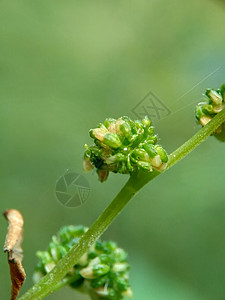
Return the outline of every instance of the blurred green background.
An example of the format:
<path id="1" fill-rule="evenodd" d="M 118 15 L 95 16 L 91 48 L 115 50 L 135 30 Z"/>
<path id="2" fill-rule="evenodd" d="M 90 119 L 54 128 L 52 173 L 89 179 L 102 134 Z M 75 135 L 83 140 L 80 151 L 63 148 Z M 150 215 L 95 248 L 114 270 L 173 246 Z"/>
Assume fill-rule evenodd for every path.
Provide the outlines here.
<path id="1" fill-rule="evenodd" d="M 25 220 L 24 261 L 27 277 L 21 294 L 32 286 L 32 274 L 36 261 L 35 252 L 46 248 L 52 234 L 65 224 L 83 224 L 90 226 L 127 180 L 127 176 L 111 174 L 107 182 L 101 184 L 93 174 L 85 175 L 91 188 L 90 196 L 85 204 L 77 208 L 66 208 L 59 203 L 54 194 L 56 180 L 68 170 L 83 174 L 82 167 L 83 144 L 91 142 L 87 131 L 109 116 L 116 117 L 126 115 L 135 118 L 132 110 L 150 90 L 173 112 L 167 118 L 153 121 L 161 139 L 161 143 L 170 153 L 195 133 L 200 127 L 196 124 L 193 111 L 196 103 L 202 99 L 202 94 L 207 87 L 219 87 L 225 80 L 225 32 L 224 27 L 225 7 L 222 1 L 177 1 L 156 0 L 92 1 L 4 1 L 0 3 L 0 128 L 1 150 L 0 211 L 14 207 L 22 212 Z M 104 234 L 103 239 L 113 239 L 128 251 L 131 265 L 131 281 L 135 300 L 190 300 L 225 299 L 225 211 L 224 198 L 225 172 L 224 145 L 211 137 L 183 161 L 145 187 L 131 202 Z M 1 299 L 9 299 L 10 283 L 6 254 L 0 252 L 0 273 Z M 47 299 L 89 299 L 68 288 L 51 295 Z M 7 224 L 2 216 L 0 222 L 0 244 L 3 248 Z"/>

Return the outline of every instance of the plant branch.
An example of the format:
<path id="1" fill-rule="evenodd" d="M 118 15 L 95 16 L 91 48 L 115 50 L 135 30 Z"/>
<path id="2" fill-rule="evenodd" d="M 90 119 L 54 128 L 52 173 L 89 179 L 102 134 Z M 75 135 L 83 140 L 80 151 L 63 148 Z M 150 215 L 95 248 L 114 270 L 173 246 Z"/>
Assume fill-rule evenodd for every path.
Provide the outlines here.
<path id="1" fill-rule="evenodd" d="M 225 109 L 217 115 L 204 127 L 191 138 L 169 156 L 168 166 L 165 171 L 161 172 L 155 171 L 147 173 L 143 171 L 132 174 L 127 182 L 115 198 L 103 212 L 86 233 L 82 237 L 78 243 L 60 260 L 53 270 L 44 277 L 21 297 L 20 300 L 30 300 L 35 299 L 37 300 L 42 299 L 56 289 L 56 288 L 68 272 L 78 261 L 82 255 L 86 253 L 89 249 L 103 233 L 127 204 L 142 187 L 159 175 L 163 173 L 187 155 L 217 129 L 225 120 Z"/>

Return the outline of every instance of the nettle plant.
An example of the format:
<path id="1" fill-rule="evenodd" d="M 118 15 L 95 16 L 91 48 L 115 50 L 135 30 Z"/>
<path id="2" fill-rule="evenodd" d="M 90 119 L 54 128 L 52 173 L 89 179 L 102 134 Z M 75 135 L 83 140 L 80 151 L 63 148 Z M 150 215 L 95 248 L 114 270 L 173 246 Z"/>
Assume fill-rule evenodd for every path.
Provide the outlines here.
<path id="1" fill-rule="evenodd" d="M 22 296 L 20 300 L 42 299 L 51 293 L 67 285 L 74 289 L 87 294 L 94 300 L 117 300 L 132 297 L 132 292 L 129 281 L 129 271 L 130 267 L 127 261 L 127 253 L 114 242 L 98 240 L 102 234 L 137 192 L 156 177 L 169 169 L 187 155 L 209 136 L 213 135 L 221 141 L 225 141 L 225 84 L 219 90 L 207 89 L 205 94 L 206 98 L 196 106 L 195 116 L 203 128 L 176 150 L 168 156 L 163 147 L 158 144 L 158 137 L 155 133 L 151 121 L 147 116 L 142 120 L 133 121 L 128 117 L 121 117 L 117 119 L 109 118 L 95 128 L 90 130 L 90 135 L 94 142 L 91 146 L 85 145 L 85 150 L 83 163 L 84 171 L 88 172 L 95 168 L 100 182 L 105 182 L 110 172 L 128 174 L 129 178 L 126 184 L 90 228 L 72 225 L 61 228 L 57 235 L 53 236 L 46 251 L 37 251 L 38 262 L 33 275 L 35 285 Z M 12 284 L 11 295 L 12 300 L 17 298 L 20 289 L 25 279 L 25 272 L 22 266 L 22 252 L 21 245 L 23 233 L 23 217 L 17 210 L 11 209 L 4 213 L 9 225 L 4 250 L 8 255 L 8 259 Z"/>

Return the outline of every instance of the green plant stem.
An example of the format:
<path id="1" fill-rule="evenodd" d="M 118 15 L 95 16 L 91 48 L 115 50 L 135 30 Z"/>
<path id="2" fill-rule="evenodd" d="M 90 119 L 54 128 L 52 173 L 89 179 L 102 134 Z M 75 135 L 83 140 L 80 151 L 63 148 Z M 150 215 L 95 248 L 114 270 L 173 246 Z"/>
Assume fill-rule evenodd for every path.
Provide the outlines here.
<path id="1" fill-rule="evenodd" d="M 22 296 L 19 300 L 25 300 L 42 299 L 53 291 L 55 290 L 55 288 L 62 280 L 68 272 L 88 250 L 96 241 L 113 221 L 116 217 L 133 197 L 143 186 L 159 175 L 163 173 L 183 158 L 194 149 L 218 128 L 225 120 L 225 109 L 212 119 L 209 123 L 169 156 L 168 166 L 164 172 L 160 172 L 156 171 L 147 173 L 148 172 L 143 172 L 133 173 L 125 185 L 114 199 L 90 228 L 82 237 L 78 243 L 60 260 L 53 270 L 44 277 Z"/>

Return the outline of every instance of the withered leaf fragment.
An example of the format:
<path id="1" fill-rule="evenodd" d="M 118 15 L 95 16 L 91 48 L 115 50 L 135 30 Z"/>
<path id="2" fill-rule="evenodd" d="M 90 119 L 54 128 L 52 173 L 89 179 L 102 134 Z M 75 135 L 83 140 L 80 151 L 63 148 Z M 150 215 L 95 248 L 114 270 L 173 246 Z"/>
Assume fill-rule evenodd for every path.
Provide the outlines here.
<path id="1" fill-rule="evenodd" d="M 21 214 L 18 210 L 13 209 L 9 209 L 3 213 L 8 222 L 8 230 L 5 242 L 4 248 L 4 252 L 8 252 L 8 261 L 10 269 L 11 283 L 12 283 L 11 290 L 11 300 L 15 300 L 17 297 L 25 279 L 26 275 L 24 269 L 22 265 L 23 253 L 21 245 L 23 238 L 23 218 Z"/>

